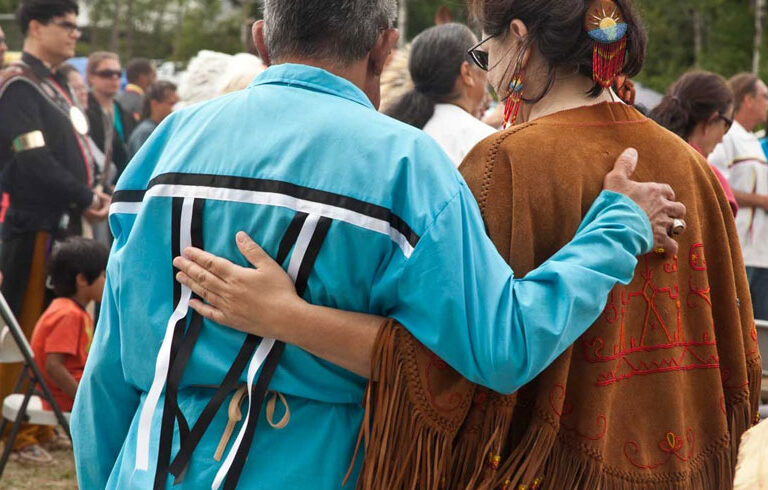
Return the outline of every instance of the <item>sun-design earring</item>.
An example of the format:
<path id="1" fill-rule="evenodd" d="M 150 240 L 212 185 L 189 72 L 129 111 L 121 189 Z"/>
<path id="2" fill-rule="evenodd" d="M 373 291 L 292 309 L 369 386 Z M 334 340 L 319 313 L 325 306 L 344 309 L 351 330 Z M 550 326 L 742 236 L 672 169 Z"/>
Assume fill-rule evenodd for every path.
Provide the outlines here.
<path id="1" fill-rule="evenodd" d="M 504 114 L 504 119 L 503 130 L 515 124 L 517 119 L 523 96 L 525 69 L 523 68 L 521 63 L 519 63 L 510 83 L 507 95 Z"/>
<path id="2" fill-rule="evenodd" d="M 610 87 L 614 81 L 623 71 L 625 61 L 628 27 L 617 4 L 612 0 L 595 0 L 587 11 L 585 22 L 585 28 L 593 43 L 593 80 L 605 88 Z"/>

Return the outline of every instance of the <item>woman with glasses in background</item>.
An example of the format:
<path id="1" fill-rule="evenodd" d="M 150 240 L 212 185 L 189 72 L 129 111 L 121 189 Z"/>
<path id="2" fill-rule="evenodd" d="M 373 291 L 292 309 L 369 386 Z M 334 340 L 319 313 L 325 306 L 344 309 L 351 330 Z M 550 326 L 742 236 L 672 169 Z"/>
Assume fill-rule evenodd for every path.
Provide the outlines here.
<path id="1" fill-rule="evenodd" d="M 429 28 L 414 39 L 410 54 L 409 71 L 415 87 L 405 94 L 390 108 L 385 111 L 387 115 L 423 130 L 437 142 L 457 167 L 476 144 L 495 132 L 495 129 L 482 122 L 474 116 L 482 112 L 486 93 L 487 77 L 485 72 L 473 63 L 468 50 L 477 43 L 476 37 L 466 25 L 451 23 Z"/>
<path id="2" fill-rule="evenodd" d="M 721 141 L 733 124 L 733 94 L 722 76 L 704 71 L 687 72 L 671 86 L 661 103 L 652 111 L 651 116 L 655 121 L 684 139 L 703 156 L 707 158 Z M 738 205 L 727 180 L 716 167 L 710 166 L 722 185 L 735 216 L 738 210 Z"/>

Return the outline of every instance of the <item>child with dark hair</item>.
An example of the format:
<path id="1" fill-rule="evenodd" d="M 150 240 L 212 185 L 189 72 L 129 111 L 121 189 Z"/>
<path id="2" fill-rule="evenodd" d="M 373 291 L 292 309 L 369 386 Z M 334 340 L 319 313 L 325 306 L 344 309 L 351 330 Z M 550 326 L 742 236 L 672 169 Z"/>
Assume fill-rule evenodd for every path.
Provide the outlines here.
<path id="1" fill-rule="evenodd" d="M 99 301 L 103 292 L 108 251 L 105 245 L 95 241 L 78 237 L 73 237 L 64 242 L 55 250 L 48 267 L 48 281 L 57 296 L 37 322 L 30 342 L 36 359 L 41 366 L 44 378 L 51 388 L 54 397 L 63 411 L 71 410 L 78 382 L 82 374 L 93 333 L 93 320 L 85 308 L 93 301 Z"/>
<path id="2" fill-rule="evenodd" d="M 31 340 L 35 361 L 39 364 L 44 378 L 61 410 L 65 412 L 71 411 L 76 391 L 83 372 L 94 331 L 93 320 L 86 308 L 91 302 L 100 300 L 104 287 L 108 250 L 106 246 L 98 242 L 78 237 L 73 237 L 62 243 L 55 249 L 48 266 L 48 282 L 57 297 L 45 311 L 36 324 Z M 20 459 L 43 463 L 53 459 L 41 445 L 57 438 L 52 427 L 25 426 L 16 442 L 14 449 Z M 43 401 L 44 408 L 51 409 L 50 403 Z"/>

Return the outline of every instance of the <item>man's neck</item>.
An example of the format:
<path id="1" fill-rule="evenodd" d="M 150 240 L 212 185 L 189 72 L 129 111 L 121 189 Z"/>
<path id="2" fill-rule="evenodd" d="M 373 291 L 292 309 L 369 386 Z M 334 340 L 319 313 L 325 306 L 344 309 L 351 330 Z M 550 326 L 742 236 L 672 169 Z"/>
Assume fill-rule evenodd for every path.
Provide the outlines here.
<path id="1" fill-rule="evenodd" d="M 101 107 L 111 113 L 113 109 L 114 97 L 105 95 L 99 93 L 94 91 L 92 93 L 94 97 Z"/>
<path id="2" fill-rule="evenodd" d="M 30 39 L 26 39 L 23 48 L 24 51 L 41 61 L 49 70 L 53 70 L 66 60 L 52 56 L 40 47 L 37 43 Z"/>
<path id="3" fill-rule="evenodd" d="M 734 121 L 738 122 L 743 128 L 749 132 L 753 132 L 757 125 L 758 124 L 741 112 L 734 117 Z"/>
<path id="4" fill-rule="evenodd" d="M 285 64 L 289 63 L 307 65 L 322 69 L 331 73 L 341 78 L 348 80 L 363 91 L 366 92 L 366 79 L 368 58 L 346 65 L 341 65 L 320 60 L 297 57 L 287 57 L 281 59 L 272 64 Z"/>

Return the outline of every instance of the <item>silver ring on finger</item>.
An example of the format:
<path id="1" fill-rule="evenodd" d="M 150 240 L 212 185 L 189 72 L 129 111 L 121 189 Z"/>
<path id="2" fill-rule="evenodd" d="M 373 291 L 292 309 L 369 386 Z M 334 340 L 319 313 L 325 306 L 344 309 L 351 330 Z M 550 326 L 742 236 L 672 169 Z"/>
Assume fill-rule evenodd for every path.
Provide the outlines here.
<path id="1" fill-rule="evenodd" d="M 667 233 L 671 237 L 679 236 L 681 234 L 686 230 L 687 226 L 684 220 L 680 219 L 674 219 L 672 225 Z"/>

